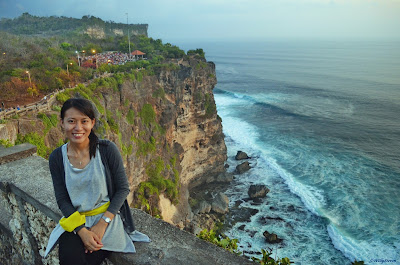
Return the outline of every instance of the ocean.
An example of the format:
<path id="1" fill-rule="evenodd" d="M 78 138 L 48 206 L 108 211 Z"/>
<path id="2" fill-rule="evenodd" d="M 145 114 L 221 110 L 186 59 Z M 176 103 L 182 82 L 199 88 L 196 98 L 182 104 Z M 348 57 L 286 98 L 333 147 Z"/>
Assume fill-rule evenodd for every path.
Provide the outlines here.
<path id="1" fill-rule="evenodd" d="M 233 171 L 240 162 L 233 158 L 239 150 L 246 152 L 250 157 L 249 161 L 252 168 L 242 175 L 236 175 L 227 192 L 232 209 L 236 207 L 236 212 L 254 209 L 258 211 L 250 220 L 235 222 L 235 215 L 231 215 L 233 225 L 226 233 L 229 237 L 239 239 L 239 250 L 249 253 L 257 253 L 262 249 L 271 248 L 275 257 L 288 257 L 297 265 L 320 264 L 350 264 L 355 260 L 362 260 L 367 264 L 400 264 L 400 47 L 400 42 L 378 41 L 281 41 L 240 42 L 202 42 L 177 44 L 184 49 L 204 48 L 207 60 L 215 62 L 218 82 L 214 90 L 218 114 L 222 119 L 223 130 L 228 151 L 228 171 Z M 259 205 L 245 200 L 250 184 L 264 184 L 271 190 Z M 263 235 L 264 230 L 277 235 L 284 240 L 278 244 L 268 244 Z"/>

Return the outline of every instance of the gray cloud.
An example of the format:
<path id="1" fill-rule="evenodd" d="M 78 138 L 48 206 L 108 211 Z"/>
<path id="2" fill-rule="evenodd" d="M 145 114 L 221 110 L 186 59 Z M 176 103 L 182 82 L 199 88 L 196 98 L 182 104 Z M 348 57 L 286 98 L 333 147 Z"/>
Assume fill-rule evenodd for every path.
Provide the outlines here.
<path id="1" fill-rule="evenodd" d="M 93 15 L 107 21 L 111 20 L 118 22 L 126 23 L 126 17 L 125 13 L 129 13 L 129 23 L 149 23 L 149 35 L 155 38 L 162 38 L 162 40 L 227 38 L 231 39 L 248 38 L 393 38 L 400 39 L 400 32 L 398 28 L 400 24 L 400 2 L 393 0 L 271 0 L 204 0 L 200 1 L 188 0 L 151 0 L 143 1 L 121 0 L 98 0 L 94 1 L 80 0 L 41 0 L 37 1 L 21 0 L 0 0 L 0 17 L 15 17 L 24 12 L 28 12 L 34 15 L 45 16 L 55 15 L 80 18 L 84 15 Z"/>

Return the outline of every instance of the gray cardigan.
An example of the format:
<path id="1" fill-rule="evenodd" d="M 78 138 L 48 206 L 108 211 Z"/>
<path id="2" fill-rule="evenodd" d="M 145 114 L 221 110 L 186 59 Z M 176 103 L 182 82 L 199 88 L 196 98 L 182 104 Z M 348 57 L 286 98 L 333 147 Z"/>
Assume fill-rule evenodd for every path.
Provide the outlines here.
<path id="1" fill-rule="evenodd" d="M 113 142 L 106 140 L 99 140 L 98 144 L 102 162 L 105 168 L 107 188 L 110 200 L 110 205 L 107 210 L 115 215 L 119 212 L 124 224 L 125 230 L 129 233 L 135 230 L 131 213 L 126 198 L 129 193 L 129 187 L 121 155 L 117 147 Z M 57 203 L 62 213 L 66 217 L 68 217 L 76 211 L 70 199 L 65 182 L 65 175 L 61 146 L 52 152 L 49 158 L 49 166 L 53 182 L 54 190 Z M 80 226 L 77 230 L 81 228 Z"/>

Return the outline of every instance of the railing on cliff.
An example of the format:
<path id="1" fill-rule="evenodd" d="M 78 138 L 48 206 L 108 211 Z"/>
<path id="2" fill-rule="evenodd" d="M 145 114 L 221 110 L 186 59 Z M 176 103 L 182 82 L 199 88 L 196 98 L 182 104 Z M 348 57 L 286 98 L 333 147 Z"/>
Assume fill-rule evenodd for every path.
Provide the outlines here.
<path id="1" fill-rule="evenodd" d="M 19 110 L 15 108 L 11 110 L 4 110 L 0 112 L 0 119 L 6 119 L 11 118 L 17 115 L 18 116 L 22 116 L 33 113 L 38 113 L 38 112 L 50 110 L 51 106 L 54 102 L 55 100 L 55 96 L 59 93 L 65 91 L 63 90 L 59 91 L 57 91 L 50 94 L 46 95 L 46 98 L 42 98 L 41 100 L 33 103 L 28 104 L 20 108 Z"/>
<path id="2" fill-rule="evenodd" d="M 75 87 L 71 88 L 65 88 L 61 90 L 58 90 L 49 94 L 48 94 L 40 100 L 23 106 L 18 109 L 14 108 L 10 110 L 2 110 L 0 113 L 0 120 L 3 119 L 9 119 L 16 116 L 18 117 L 23 116 L 30 114 L 34 114 L 51 110 L 51 106 L 53 105 L 56 100 L 56 96 L 60 93 L 61 93 L 68 89 L 74 89 Z M 108 73 L 104 73 L 103 75 L 97 76 L 93 79 L 86 83 L 83 83 L 85 86 L 90 83 L 95 79 L 112 75 L 112 74 Z"/>

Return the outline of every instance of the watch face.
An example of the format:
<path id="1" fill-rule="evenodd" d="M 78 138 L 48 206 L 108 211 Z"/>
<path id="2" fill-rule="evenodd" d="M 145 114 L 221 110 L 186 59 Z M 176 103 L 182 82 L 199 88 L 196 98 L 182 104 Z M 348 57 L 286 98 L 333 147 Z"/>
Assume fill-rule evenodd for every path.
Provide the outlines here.
<path id="1" fill-rule="evenodd" d="M 103 219 L 104 219 L 106 223 L 110 223 L 111 221 L 111 219 L 107 217 L 103 217 Z"/>

